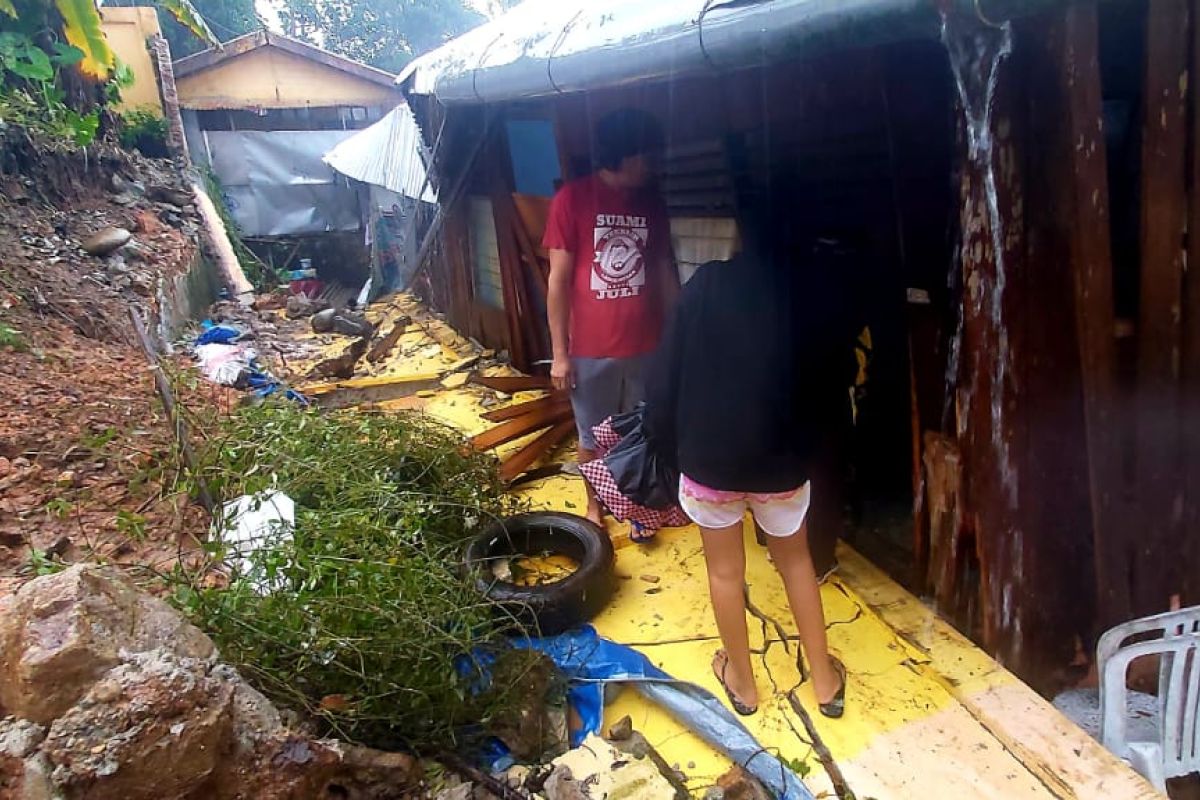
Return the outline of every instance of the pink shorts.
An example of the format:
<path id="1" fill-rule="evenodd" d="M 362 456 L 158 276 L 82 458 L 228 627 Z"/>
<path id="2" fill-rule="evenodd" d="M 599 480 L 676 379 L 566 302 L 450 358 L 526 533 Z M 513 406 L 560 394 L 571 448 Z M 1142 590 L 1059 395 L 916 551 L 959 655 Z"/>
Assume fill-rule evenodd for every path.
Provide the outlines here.
<path id="1" fill-rule="evenodd" d="M 785 537 L 798 532 L 805 520 L 809 508 L 811 482 L 807 482 L 797 489 L 780 493 L 750 493 L 716 490 L 704 486 L 683 475 L 680 482 L 679 498 L 680 505 L 689 518 L 699 526 L 711 529 L 725 528 L 742 521 L 747 508 L 751 511 L 760 528 L 770 536 Z"/>

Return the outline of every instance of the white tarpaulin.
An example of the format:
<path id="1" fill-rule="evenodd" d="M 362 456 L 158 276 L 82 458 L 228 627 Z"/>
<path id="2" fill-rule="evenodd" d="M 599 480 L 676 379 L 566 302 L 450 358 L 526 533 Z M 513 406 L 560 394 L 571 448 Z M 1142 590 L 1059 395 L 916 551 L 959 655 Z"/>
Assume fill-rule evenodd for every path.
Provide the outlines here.
<path id="1" fill-rule="evenodd" d="M 400 105 L 377 122 L 351 136 L 328 152 L 322 160 L 336 171 L 357 181 L 385 188 L 403 196 L 431 203 L 437 203 L 436 191 L 426 183 L 425 164 L 421 154 L 421 133 L 408 105 Z"/>
<path id="2" fill-rule="evenodd" d="M 355 133 L 351 131 L 324 130 L 320 131 L 204 131 L 212 167 L 220 182 L 229 208 L 243 234 L 249 236 L 279 236 L 357 230 L 361 229 L 361 218 L 356 189 L 321 160 L 324 154 Z"/>

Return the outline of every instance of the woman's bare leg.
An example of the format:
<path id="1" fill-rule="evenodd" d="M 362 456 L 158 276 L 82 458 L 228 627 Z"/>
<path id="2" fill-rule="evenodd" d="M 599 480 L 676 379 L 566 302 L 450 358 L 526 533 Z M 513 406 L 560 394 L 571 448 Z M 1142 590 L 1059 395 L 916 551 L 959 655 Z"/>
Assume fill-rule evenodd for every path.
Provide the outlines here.
<path id="1" fill-rule="evenodd" d="M 768 536 L 768 546 L 776 567 L 782 578 L 804 651 L 807 656 L 818 701 L 824 703 L 832 699 L 841 686 L 841 678 L 832 665 L 829 657 L 824 617 L 819 588 L 814 571 L 808 544 L 807 526 L 803 524 L 798 532 L 786 537 Z"/>
<path id="2" fill-rule="evenodd" d="M 734 525 L 718 529 L 701 528 L 703 547 L 706 560 L 711 601 L 718 630 L 729 662 L 724 671 L 724 681 L 737 698 L 750 707 L 758 704 L 758 694 L 750 658 L 744 593 L 745 571 L 745 558 L 742 521 Z"/>

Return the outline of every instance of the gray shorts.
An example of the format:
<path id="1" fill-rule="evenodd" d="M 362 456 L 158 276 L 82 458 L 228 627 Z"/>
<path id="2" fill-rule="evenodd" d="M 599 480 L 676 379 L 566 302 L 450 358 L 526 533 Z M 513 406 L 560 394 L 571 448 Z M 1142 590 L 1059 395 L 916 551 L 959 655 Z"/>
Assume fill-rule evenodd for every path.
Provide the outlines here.
<path id="1" fill-rule="evenodd" d="M 591 429 L 612 415 L 631 411 L 644 398 L 643 369 L 649 357 L 641 356 L 628 358 L 572 358 L 575 385 L 570 396 L 578 431 L 581 447 L 590 450 L 597 449 Z"/>

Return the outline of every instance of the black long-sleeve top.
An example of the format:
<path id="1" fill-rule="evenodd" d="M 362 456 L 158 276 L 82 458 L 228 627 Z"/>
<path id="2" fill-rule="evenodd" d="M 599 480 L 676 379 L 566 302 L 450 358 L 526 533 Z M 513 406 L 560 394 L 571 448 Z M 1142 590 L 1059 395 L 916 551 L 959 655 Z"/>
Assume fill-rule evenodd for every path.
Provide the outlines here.
<path id="1" fill-rule="evenodd" d="M 845 400 L 844 364 L 851 351 L 841 345 L 849 340 L 845 298 L 836 262 L 815 258 L 803 267 L 742 254 L 727 262 L 712 262 L 701 267 L 686 285 L 647 376 L 646 431 L 662 454 L 675 456 L 678 469 L 695 481 L 718 490 L 768 493 L 788 491 L 806 483 L 823 424 L 833 424 L 832 404 Z"/>

